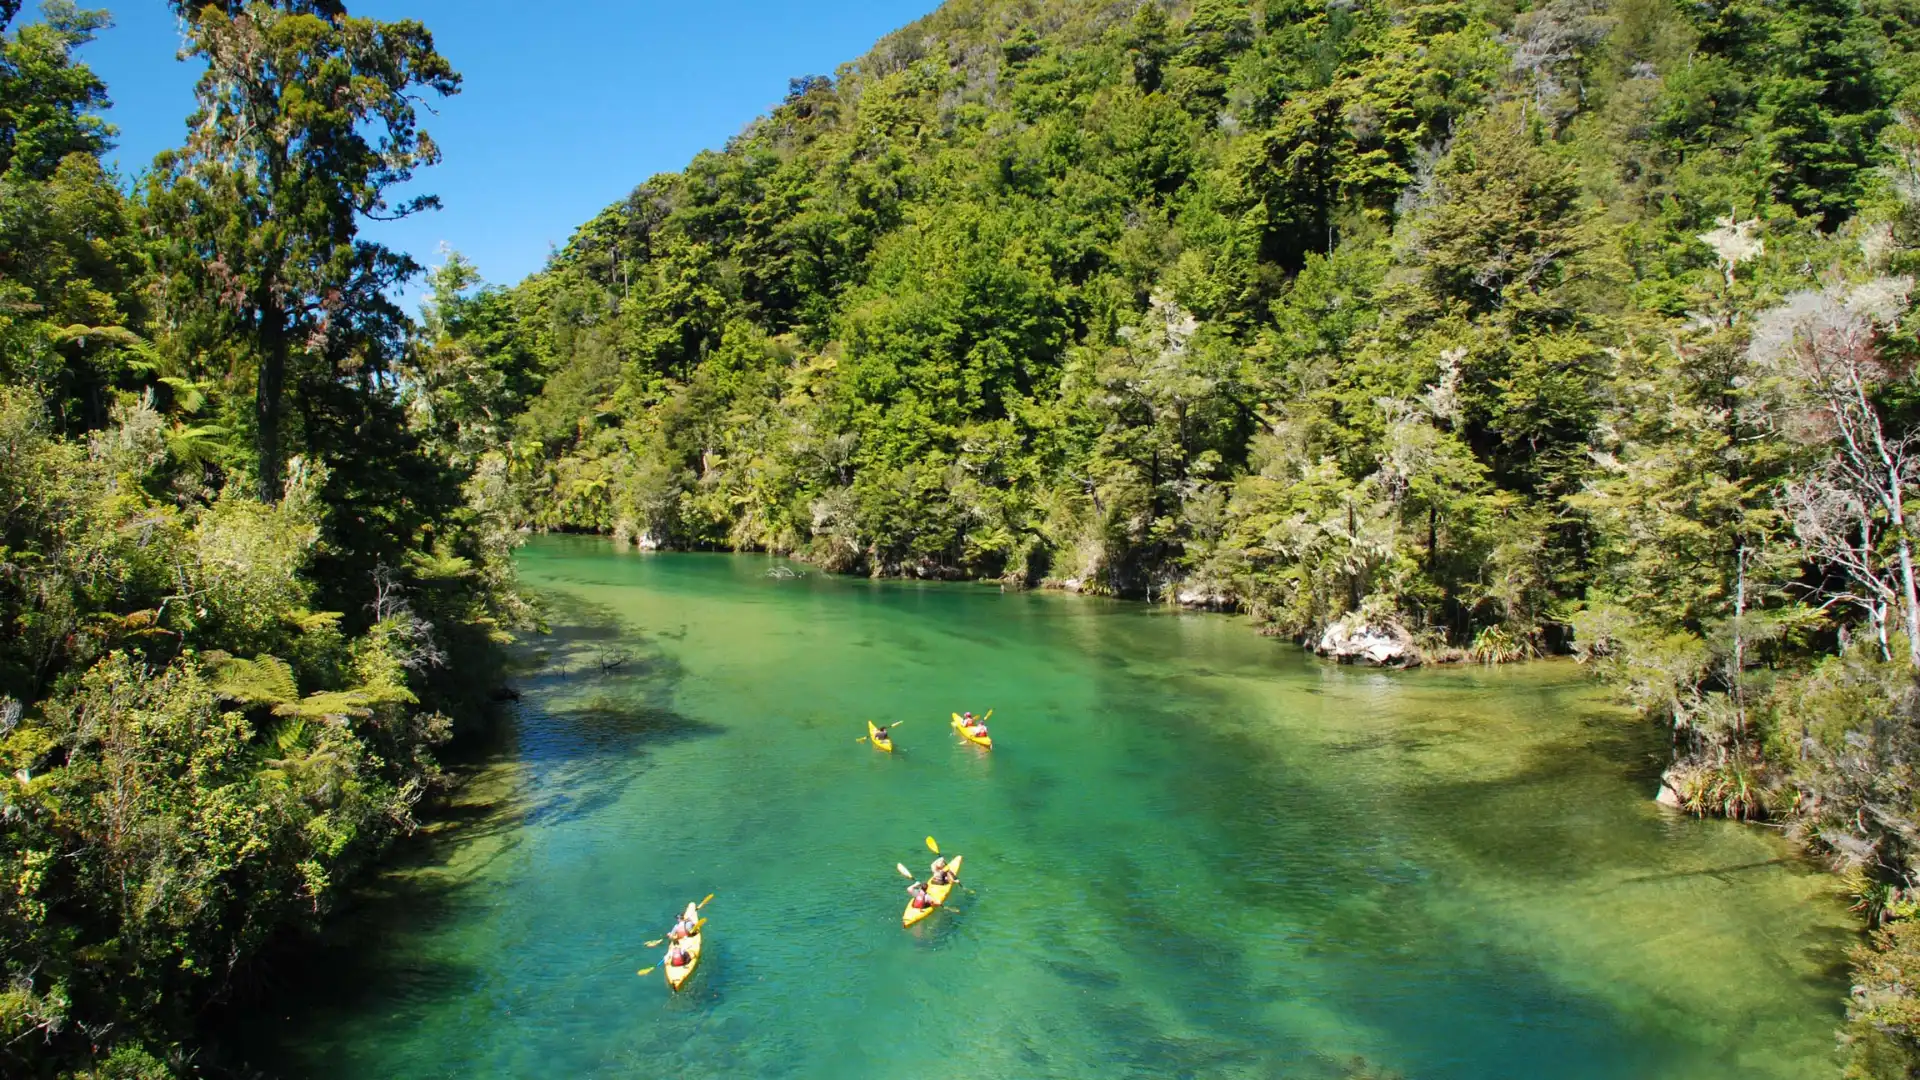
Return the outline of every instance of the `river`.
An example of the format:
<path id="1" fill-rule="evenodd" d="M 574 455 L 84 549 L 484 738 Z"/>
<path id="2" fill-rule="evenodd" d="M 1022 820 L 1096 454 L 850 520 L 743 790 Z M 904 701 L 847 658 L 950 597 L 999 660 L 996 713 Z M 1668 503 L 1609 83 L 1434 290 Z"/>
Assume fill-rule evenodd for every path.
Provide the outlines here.
<path id="1" fill-rule="evenodd" d="M 1850 922 L 1833 886 L 1765 829 L 1672 817 L 1651 804 L 1661 738 L 1614 707 L 1568 662 L 1388 673 L 1332 666 L 1251 631 L 1243 619 L 1057 594 L 839 578 L 765 557 L 619 552 L 603 539 L 539 538 L 520 557 L 525 582 L 551 604 L 553 630 L 523 648 L 516 715 L 448 812 L 327 936 L 315 987 L 247 1025 L 255 1063 L 288 1077 L 1021 1077 L 1790 1078 L 1834 1076 Z M 708 953 L 685 993 L 670 995 L 643 940 L 660 937 L 681 905 L 710 893 Z M 924 872 L 926 835 L 968 858 L 950 908 L 905 931 L 899 861 Z M 945 719 L 959 709 L 994 710 L 991 754 L 959 742 Z M 856 741 L 867 718 L 903 721 L 891 757 Z"/>

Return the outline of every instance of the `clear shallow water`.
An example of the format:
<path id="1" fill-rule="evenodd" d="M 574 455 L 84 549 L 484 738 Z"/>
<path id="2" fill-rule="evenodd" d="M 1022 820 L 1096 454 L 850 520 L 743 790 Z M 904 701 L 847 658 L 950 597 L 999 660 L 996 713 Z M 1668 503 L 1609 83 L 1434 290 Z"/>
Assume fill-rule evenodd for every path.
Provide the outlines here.
<path id="1" fill-rule="evenodd" d="M 523 552 L 524 579 L 553 603 L 555 634 L 531 642 L 516 720 L 443 823 L 374 889 L 322 952 L 319 990 L 247 1023 L 243 1041 L 258 1064 L 291 1077 L 1338 1077 L 1398 1073 L 1412 1080 L 1509 1078 L 1832 1077 L 1849 923 L 1832 887 L 1765 831 L 1666 817 L 1649 802 L 1659 736 L 1609 707 L 1570 664 L 1386 674 L 1320 664 L 1230 618 L 991 587 L 768 577 L 774 559 L 619 553 L 603 540 L 548 538 Z M 669 995 L 642 940 L 660 936 L 680 906 L 711 891 L 708 954 L 686 993 Z M 897 861 L 923 871 L 927 833 L 968 863 L 952 907 L 903 932 Z M 992 755 L 962 744 L 945 724 L 950 709 L 996 707 Z M 903 720 L 892 757 L 855 742 L 867 718 Z"/>

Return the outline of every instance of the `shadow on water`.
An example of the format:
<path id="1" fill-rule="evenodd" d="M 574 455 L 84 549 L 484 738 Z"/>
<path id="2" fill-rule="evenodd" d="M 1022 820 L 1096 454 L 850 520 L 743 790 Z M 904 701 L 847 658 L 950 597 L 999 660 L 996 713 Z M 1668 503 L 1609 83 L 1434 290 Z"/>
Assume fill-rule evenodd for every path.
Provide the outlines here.
<path id="1" fill-rule="evenodd" d="M 459 995 L 472 987 L 483 970 L 438 951 L 430 956 L 403 947 L 429 929 L 453 924 L 482 906 L 496 867 L 518 856 L 532 826 L 565 821 L 613 805 L 646 769 L 651 750 L 671 743 L 715 735 L 721 729 L 675 712 L 670 702 L 683 673 L 672 660 L 647 648 L 645 638 L 577 601 L 558 614 L 556 631 L 517 647 L 509 659 L 510 680 L 520 697 L 484 735 L 442 754 L 449 783 L 445 794 L 420 811 L 421 826 L 389 849 L 380 868 L 346 895 L 318 933 L 275 943 L 239 981 L 250 990 L 208 1019 L 207 1073 L 262 1078 L 261 1059 L 284 1041 L 291 1018 L 354 1013 L 374 1002 L 429 1001 Z"/>

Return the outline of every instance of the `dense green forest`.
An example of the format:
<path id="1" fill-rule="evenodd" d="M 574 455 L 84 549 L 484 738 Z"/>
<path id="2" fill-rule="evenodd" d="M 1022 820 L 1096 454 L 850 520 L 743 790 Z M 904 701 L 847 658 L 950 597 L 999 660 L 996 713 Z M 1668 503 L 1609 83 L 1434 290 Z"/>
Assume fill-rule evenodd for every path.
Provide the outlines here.
<path id="1" fill-rule="evenodd" d="M 795 79 L 783 104 L 680 174 L 656 176 L 582 227 L 544 272 L 512 288 L 484 288 L 457 258 L 434 277 L 418 402 L 433 453 L 503 482 L 517 519 L 533 528 L 599 531 L 646 546 L 784 551 L 840 572 L 993 579 L 1244 610 L 1270 629 L 1330 652 L 1497 661 L 1571 649 L 1674 736 L 1663 799 L 1694 812 L 1774 820 L 1835 861 L 1877 935 L 1860 953 L 1847 1042 L 1858 1076 L 1920 1076 L 1920 800 L 1920 614 L 1909 520 L 1920 464 L 1913 273 L 1920 268 L 1920 6 L 1909 0 L 954 0 L 832 75 Z"/>
<path id="2" fill-rule="evenodd" d="M 337 0 L 176 2 L 191 59 L 206 66 L 185 142 L 132 185 L 104 172 L 106 86 L 75 57 L 107 15 L 51 0 L 35 22 L 0 0 L 0 943 L 0 1071 L 10 1076 L 159 1077 L 189 1073 L 207 1005 L 234 995 L 265 945 L 318 921 L 441 780 L 432 749 L 481 716 L 490 651 L 527 619 L 507 563 L 515 527 L 599 531 L 648 546 L 784 551 L 840 572 L 995 579 L 1247 611 L 1265 628 L 1336 653 L 1366 641 L 1385 658 L 1504 660 L 1570 649 L 1674 736 L 1664 796 L 1684 809 L 1783 824 L 1844 873 L 1867 921 L 1846 1036 L 1854 1076 L 1920 1076 L 1920 591 L 1913 548 L 1920 451 L 1914 273 L 1920 270 L 1920 4 L 1912 0 L 1176 0 L 954 0 L 832 75 L 795 78 L 783 104 L 681 174 L 655 177 L 584 226 L 543 272 L 512 288 L 485 287 L 458 257 L 436 270 L 417 324 L 390 297 L 420 267 L 359 234 L 362 219 L 430 208 L 395 191 L 438 156 L 415 108 L 461 83 L 422 25 L 351 17 Z"/>
<path id="3" fill-rule="evenodd" d="M 416 96 L 455 93 L 460 82 L 419 24 L 349 18 L 333 3 L 178 5 L 189 52 L 206 63 L 187 145 L 156 162 L 135 189 L 104 171 L 106 86 L 74 56 L 108 16 L 53 0 L 29 23 L 14 0 L 0 9 L 0 453 L 0 1075 L 162 1078 L 195 1070 L 194 1032 L 209 1004 L 231 996 L 265 946 L 324 917 L 354 873 L 412 825 L 415 807 L 443 781 L 432 749 L 480 718 L 499 640 L 526 616 L 513 592 L 503 486 L 438 451 L 408 417 L 413 327 L 387 293 L 419 267 L 358 235 L 362 217 L 419 209 L 388 194 L 437 153 L 415 123 Z"/>

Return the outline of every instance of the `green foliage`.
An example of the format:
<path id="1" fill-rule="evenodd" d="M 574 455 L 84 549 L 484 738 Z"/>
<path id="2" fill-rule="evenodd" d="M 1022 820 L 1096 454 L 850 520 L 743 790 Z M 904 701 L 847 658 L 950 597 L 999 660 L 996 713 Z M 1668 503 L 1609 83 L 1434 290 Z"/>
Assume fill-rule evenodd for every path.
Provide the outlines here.
<path id="1" fill-rule="evenodd" d="M 495 650 L 529 614 L 513 592 L 511 503 L 492 429 L 462 430 L 457 397 L 451 423 L 411 407 L 387 372 L 454 335 L 512 334 L 491 293 L 465 299 L 456 275 L 423 341 L 379 290 L 410 273 L 410 263 L 358 238 L 357 217 L 381 209 L 381 191 L 435 154 L 412 124 L 409 87 L 452 88 L 454 79 L 420 26 L 349 19 L 332 3 L 186 8 L 189 37 L 222 73 L 202 86 L 204 113 L 191 154 L 167 156 L 147 189 L 129 197 L 102 170 L 104 87 L 73 55 L 105 18 L 50 2 L 45 20 L 0 36 L 0 1071 L 9 1076 L 156 1079 L 195 1071 L 194 1031 L 271 939 L 315 924 L 441 781 L 433 750 L 481 714 Z M 228 92 L 247 82 L 288 121 L 268 133 L 236 116 Z M 278 396 L 300 419 L 260 454 L 264 402 Z M 416 393 L 459 394 L 457 373 Z M 482 406 L 527 388 L 506 380 Z"/>
<path id="2" fill-rule="evenodd" d="M 1697 242 L 1658 214 L 1664 180 L 1633 172 L 1665 150 L 1653 122 L 1672 102 L 1648 59 L 1682 70 L 1693 53 L 1683 17 L 1636 10 L 1625 22 L 1569 7 L 1524 17 L 1458 4 L 1324 8 L 1216 2 L 1175 14 L 1159 3 L 1059 11 L 1050 23 L 932 16 L 912 40 L 891 38 L 834 80 L 809 80 L 766 120 L 679 176 L 656 177 L 582 229 L 546 272 L 511 290 L 480 290 L 458 260 L 447 264 L 420 405 L 468 455 L 493 440 L 528 524 L 615 532 L 651 545 L 771 548 L 870 573 L 1000 576 L 1244 606 L 1303 636 L 1366 601 L 1461 647 L 1493 626 L 1526 653 L 1565 629 L 1559 604 L 1595 580 L 1594 532 L 1581 498 L 1614 400 L 1620 346 L 1648 329 L 1635 295 L 1643 278 L 1609 198 L 1629 188 L 1671 245 Z M 1640 139 L 1595 157 L 1602 117 Z M 1663 283 L 1700 267 L 1692 253 L 1656 269 Z"/>
<path id="3" fill-rule="evenodd" d="M 401 217 L 439 204 L 427 195 L 390 206 L 387 191 L 438 159 L 437 146 L 417 127 L 414 90 L 457 93 L 460 78 L 434 49 L 431 35 L 417 21 L 384 22 L 252 3 L 192 9 L 188 52 L 207 61 L 185 150 L 162 155 L 148 181 L 148 210 L 164 228 L 157 283 L 171 319 L 190 328 L 182 344 L 214 351 L 218 337 L 253 378 L 254 406 L 247 423 L 256 443 L 256 481 L 267 498 L 278 496 L 287 455 L 287 412 L 313 425 L 350 424 L 361 408 L 341 408 L 341 386 L 382 373 L 406 323 L 384 291 L 419 270 L 410 258 L 358 237 L 362 216 Z M 309 443 L 325 445 L 328 431 L 304 431 Z"/>
<path id="4" fill-rule="evenodd" d="M 1243 610 L 1302 640 L 1357 622 L 1396 628 L 1434 652 L 1495 662 L 1569 647 L 1674 735 L 1667 785 L 1691 812 L 1781 818 L 1850 871 L 1871 917 L 1903 919 L 1916 901 L 1913 665 L 1920 662 L 1920 591 L 1914 587 L 1912 274 L 1920 272 L 1920 10 L 1905 0 L 1463 2 L 1442 0 L 952 3 L 828 77 L 804 77 L 767 118 L 586 222 L 543 272 L 512 288 L 486 287 L 457 255 L 435 272 L 423 327 L 412 328 L 383 291 L 418 268 L 356 232 L 392 188 L 438 154 L 416 123 L 413 95 L 459 87 L 422 26 L 351 18 L 338 2 L 175 4 L 208 71 L 191 140 L 129 198 L 100 172 L 102 86 L 71 55 L 101 20 L 58 4 L 0 51 L 0 615 L 0 694 L 20 705 L 0 747 L 16 770 L 0 820 L 7 1068 L 148 1076 L 265 933 L 318 915 L 436 779 L 432 751 L 470 704 L 471 670 L 526 612 L 510 595 L 514 526 L 602 531 L 641 545 L 782 550 L 844 572 L 1011 580 Z M 1900 1062 L 1920 1041 L 1874 994 L 1855 1036 L 1863 1061 Z M 1869 988 L 1903 960 L 1897 932 L 1860 960 Z"/>
<path id="5" fill-rule="evenodd" d="M 1855 965 L 1855 990 L 1848 1004 L 1848 1024 L 1845 1034 L 1850 1057 L 1845 1075 L 1851 1080 L 1895 1080 L 1913 1075 L 1920 1066 L 1920 993 L 1916 993 L 1916 976 L 1920 976 L 1920 922 L 1904 919 L 1874 933 L 1870 944 L 1856 947 L 1851 955 Z"/>
<path id="6" fill-rule="evenodd" d="M 104 10 L 81 10 L 69 0 L 47 0 L 41 5 L 42 20 L 20 28 L 0 43 L 0 172 L 17 179 L 47 180 L 69 155 L 97 158 L 108 146 L 114 129 L 93 111 L 109 105 L 105 84 L 91 70 L 73 60 L 73 52 L 112 24 Z"/>
<path id="7" fill-rule="evenodd" d="M 1914 888 L 1908 651 L 1920 662 L 1909 492 L 1915 489 L 1910 282 L 1920 260 L 1920 10 L 1905 0 L 1430 2 L 987 3 L 946 6 L 828 78 L 801 79 L 774 113 L 677 175 L 657 176 L 583 227 L 542 273 L 508 290 L 480 289 L 457 260 L 447 266 L 433 353 L 419 361 L 439 443 L 496 463 L 488 479 L 531 527 L 604 531 L 649 546 L 758 548 L 793 553 L 840 572 L 999 578 L 1249 611 L 1267 628 L 1308 641 L 1355 622 L 1394 628 L 1435 655 L 1495 662 L 1569 649 L 1673 735 L 1672 798 L 1691 813 L 1782 819 L 1859 875 L 1874 910 L 1899 914 Z M 1882 1025 L 1876 1047 L 1920 1046 L 1902 1026 Z"/>

